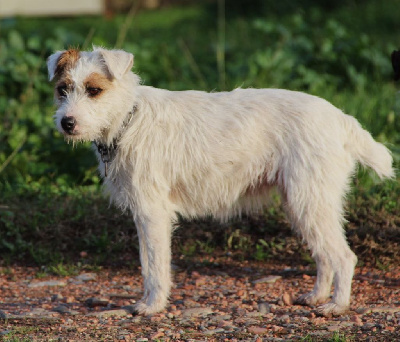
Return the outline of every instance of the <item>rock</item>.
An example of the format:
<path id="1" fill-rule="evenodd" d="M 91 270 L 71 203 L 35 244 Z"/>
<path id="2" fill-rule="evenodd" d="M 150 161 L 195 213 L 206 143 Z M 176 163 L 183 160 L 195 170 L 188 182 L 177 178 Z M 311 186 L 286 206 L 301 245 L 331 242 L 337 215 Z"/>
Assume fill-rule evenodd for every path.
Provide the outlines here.
<path id="1" fill-rule="evenodd" d="M 135 340 L 137 341 L 135 342 L 147 342 L 148 340 L 148 338 L 140 338 Z"/>
<path id="2" fill-rule="evenodd" d="M 203 316 L 212 314 L 213 313 L 211 308 L 207 307 L 203 308 L 204 307 L 196 307 L 198 308 L 193 308 L 187 309 L 182 312 L 183 317 L 184 317 Z"/>
<path id="3" fill-rule="evenodd" d="M 85 282 L 95 280 L 97 279 L 97 275 L 94 273 L 83 273 L 74 278 L 76 279 L 76 280 Z"/>
<path id="4" fill-rule="evenodd" d="M 60 294 L 54 294 L 53 296 L 52 294 L 51 301 L 53 302 L 62 300 L 65 298 Z"/>
<path id="5" fill-rule="evenodd" d="M 258 304 L 258 311 L 262 314 L 267 314 L 271 312 L 271 308 L 269 304 L 265 302 L 263 302 Z"/>
<path id="6" fill-rule="evenodd" d="M 150 338 L 152 339 L 150 340 L 152 340 L 158 339 L 164 336 L 164 333 L 161 331 L 157 331 L 156 333 L 152 334 Z"/>
<path id="7" fill-rule="evenodd" d="M 250 328 L 249 326 L 248 331 L 251 333 L 255 334 L 260 335 L 264 334 L 268 332 L 268 329 L 266 328 L 259 327 L 253 326 L 251 327 Z"/>
<path id="8" fill-rule="evenodd" d="M 8 316 L 4 311 L 0 310 L 0 319 L 7 319 L 8 317 Z"/>
<path id="9" fill-rule="evenodd" d="M 374 323 L 366 323 L 360 327 L 362 328 L 360 329 L 365 330 L 370 330 L 376 326 L 376 324 Z"/>
<path id="10" fill-rule="evenodd" d="M 274 283 L 278 280 L 282 278 L 281 276 L 271 275 L 260 279 L 258 279 L 253 281 L 253 284 L 268 283 Z"/>
<path id="11" fill-rule="evenodd" d="M 61 314 L 64 314 L 75 315 L 79 314 L 79 312 L 74 310 L 70 310 L 67 306 L 63 305 L 60 305 L 58 306 L 51 311 L 57 312 Z"/>
<path id="12" fill-rule="evenodd" d="M 282 297 L 282 300 L 285 305 L 289 306 L 293 305 L 293 298 L 291 294 L 287 292 L 285 292 Z"/>
<path id="13" fill-rule="evenodd" d="M 400 307 L 375 307 L 370 309 L 372 311 L 370 312 L 385 313 L 395 313 L 400 312 Z"/>
<path id="14" fill-rule="evenodd" d="M 213 335 L 218 333 L 222 333 L 226 331 L 222 328 L 215 328 L 217 329 L 212 329 L 203 331 L 203 334 L 206 335 Z"/>
<path id="15" fill-rule="evenodd" d="M 355 323 L 357 325 L 362 325 L 362 321 L 360 317 L 356 315 L 354 315 L 350 317 L 350 321 Z"/>
<path id="16" fill-rule="evenodd" d="M 58 286 L 66 286 L 66 283 L 63 281 L 54 280 L 50 281 L 47 281 L 30 283 L 28 286 L 30 288 L 44 287 L 49 286 L 49 287 Z"/>
<path id="17" fill-rule="evenodd" d="M 327 326 L 326 329 L 331 332 L 338 331 L 340 330 L 340 326 L 335 324 L 333 325 Z"/>
<path id="18" fill-rule="evenodd" d="M 290 316 L 286 314 L 284 315 L 283 315 L 279 318 L 281 322 L 288 323 L 290 322 Z"/>
<path id="19" fill-rule="evenodd" d="M 91 297 L 85 301 L 85 304 L 90 307 L 102 306 L 106 306 L 109 304 L 109 300 L 106 298 L 99 298 Z"/>
<path id="20" fill-rule="evenodd" d="M 123 317 L 128 316 L 129 314 L 126 310 L 120 309 L 116 309 L 118 310 L 109 310 L 97 312 L 90 313 L 85 316 L 94 316 L 100 318 L 106 318 L 114 316 Z"/>
<path id="21" fill-rule="evenodd" d="M 52 311 L 64 314 L 64 313 L 68 313 L 69 311 L 68 307 L 64 305 L 60 305 L 58 306 L 53 309 L 52 310 Z"/>
<path id="22" fill-rule="evenodd" d="M 358 314 L 366 314 L 371 312 L 371 309 L 369 308 L 358 308 L 354 311 Z"/>

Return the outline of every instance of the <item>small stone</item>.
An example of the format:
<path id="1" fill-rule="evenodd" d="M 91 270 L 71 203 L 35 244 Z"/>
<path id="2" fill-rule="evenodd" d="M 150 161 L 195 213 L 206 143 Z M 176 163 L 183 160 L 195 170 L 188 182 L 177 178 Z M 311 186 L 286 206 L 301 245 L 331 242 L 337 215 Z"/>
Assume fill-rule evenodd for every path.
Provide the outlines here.
<path id="1" fill-rule="evenodd" d="M 107 306 L 109 302 L 110 301 L 106 298 L 95 298 L 94 297 L 87 299 L 85 302 L 86 305 L 90 307 L 103 306 Z"/>
<path id="2" fill-rule="evenodd" d="M 362 325 L 362 321 L 360 317 L 356 315 L 354 315 L 350 317 L 350 321 L 355 323 L 357 325 Z"/>
<path id="3" fill-rule="evenodd" d="M 328 325 L 326 329 L 331 332 L 338 331 L 340 330 L 340 326 L 338 325 L 330 325 L 329 327 Z"/>
<path id="4" fill-rule="evenodd" d="M 161 331 L 159 331 L 150 336 L 151 340 L 153 340 L 158 339 L 164 336 L 164 333 Z"/>
<path id="5" fill-rule="evenodd" d="M 51 311 L 57 312 L 62 314 L 69 313 L 69 308 L 67 306 L 63 305 L 60 305 L 58 306 Z"/>
<path id="6" fill-rule="evenodd" d="M 35 308 L 31 311 L 23 314 L 20 316 L 27 317 L 41 318 L 43 319 L 52 318 L 52 314 L 50 311 L 40 308 Z"/>
<path id="7" fill-rule="evenodd" d="M 254 279 L 253 284 L 270 283 L 274 283 L 278 280 L 282 278 L 281 276 L 271 275 L 269 276 L 255 280 Z"/>
<path id="8" fill-rule="evenodd" d="M 309 318 L 307 317 L 302 316 L 297 319 L 301 322 L 308 322 L 309 320 Z"/>
<path id="9" fill-rule="evenodd" d="M 183 316 L 183 317 L 187 317 L 200 316 L 209 315 L 213 313 L 211 308 L 207 307 L 203 308 L 204 307 L 196 307 L 198 308 L 193 308 L 187 309 L 182 312 Z"/>
<path id="10" fill-rule="evenodd" d="M 137 341 L 135 342 L 147 342 L 148 340 L 148 338 L 140 338 L 135 340 Z"/>
<path id="11" fill-rule="evenodd" d="M 286 323 L 290 322 L 290 316 L 288 315 L 283 315 L 280 317 L 280 321 Z"/>
<path id="12" fill-rule="evenodd" d="M 90 313 L 85 316 L 94 316 L 100 318 L 106 318 L 114 316 L 122 317 L 130 315 L 129 314 L 126 310 L 120 309 L 116 309 L 118 310 L 109 310 L 97 312 Z"/>
<path id="13" fill-rule="evenodd" d="M 44 287 L 49 286 L 49 287 L 58 286 L 66 286 L 66 283 L 63 281 L 54 280 L 50 281 L 47 281 L 30 283 L 28 286 L 30 288 Z"/>
<path id="14" fill-rule="evenodd" d="M 74 303 L 76 301 L 74 297 L 73 296 L 69 296 L 65 298 L 65 302 L 68 303 Z"/>
<path id="15" fill-rule="evenodd" d="M 60 294 L 55 294 L 51 297 L 51 301 L 53 302 L 62 300 L 65 298 Z"/>
<path id="16" fill-rule="evenodd" d="M 293 305 L 293 298 L 291 294 L 287 292 L 285 292 L 282 297 L 282 299 L 283 303 L 287 306 L 289 306 Z"/>
<path id="17" fill-rule="evenodd" d="M 370 312 L 385 313 L 395 313 L 400 312 L 400 307 L 375 307 L 370 309 L 372 311 Z"/>
<path id="18" fill-rule="evenodd" d="M 369 308 L 358 308 L 354 311 L 358 314 L 366 314 L 371 312 L 371 309 Z"/>
<path id="19" fill-rule="evenodd" d="M 226 331 L 222 328 L 218 328 L 216 329 L 212 329 L 203 331 L 203 334 L 206 335 L 213 335 L 218 333 L 222 333 Z"/>
<path id="20" fill-rule="evenodd" d="M 264 334 L 268 332 L 268 329 L 266 328 L 259 327 L 253 326 L 251 327 L 250 328 L 249 326 L 248 331 L 251 333 L 255 334 L 260 335 Z"/>
<path id="21" fill-rule="evenodd" d="M 95 280 L 97 277 L 98 276 L 94 273 L 83 273 L 74 278 L 76 279 L 76 280 L 85 282 Z"/>
<path id="22" fill-rule="evenodd" d="M 361 329 L 364 330 L 370 330 L 376 326 L 376 324 L 374 323 L 365 323 L 362 327 L 361 325 Z"/>
<path id="23" fill-rule="evenodd" d="M 269 304 L 264 302 L 263 303 L 259 303 L 257 306 L 259 312 L 264 315 L 269 313 L 271 312 L 271 308 Z"/>
<path id="24" fill-rule="evenodd" d="M 7 315 L 4 311 L 0 310 L 0 319 L 7 319 L 8 316 Z"/>

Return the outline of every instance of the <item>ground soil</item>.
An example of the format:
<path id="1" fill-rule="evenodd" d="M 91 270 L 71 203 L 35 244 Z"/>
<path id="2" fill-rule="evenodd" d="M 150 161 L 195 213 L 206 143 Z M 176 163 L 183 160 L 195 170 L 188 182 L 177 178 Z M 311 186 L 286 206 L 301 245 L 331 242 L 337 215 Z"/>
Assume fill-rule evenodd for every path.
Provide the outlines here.
<path id="1" fill-rule="evenodd" d="M 370 266 L 366 263 L 363 267 L 357 267 L 353 283 L 351 311 L 339 317 L 319 317 L 313 308 L 293 304 L 293 300 L 300 294 L 311 290 L 315 279 L 315 266 L 298 263 L 293 259 L 291 263 L 275 260 L 267 262 L 239 261 L 226 254 L 219 257 L 201 256 L 178 261 L 174 268 L 175 285 L 172 291 L 169 305 L 165 311 L 149 317 L 132 316 L 132 306 L 142 295 L 142 282 L 139 266 L 131 269 L 113 267 L 94 272 L 65 276 L 42 276 L 39 268 L 9 267 L 1 269 L 0 284 L 0 340 L 7 341 L 297 341 L 345 341 L 339 337 L 352 341 L 400 341 L 400 266 L 391 265 L 385 269 Z"/>

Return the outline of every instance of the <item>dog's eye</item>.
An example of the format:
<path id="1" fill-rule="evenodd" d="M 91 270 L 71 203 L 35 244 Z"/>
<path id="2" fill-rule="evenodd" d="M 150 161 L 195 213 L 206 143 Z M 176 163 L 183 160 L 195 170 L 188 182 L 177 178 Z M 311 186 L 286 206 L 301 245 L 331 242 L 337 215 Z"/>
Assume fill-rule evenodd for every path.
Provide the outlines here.
<path id="1" fill-rule="evenodd" d="M 98 95 L 102 92 L 102 89 L 98 88 L 88 87 L 87 89 L 87 93 L 88 93 L 90 97 L 94 97 Z"/>
<path id="2" fill-rule="evenodd" d="M 57 87 L 57 91 L 59 96 L 63 98 L 65 98 L 67 95 L 67 86 L 65 85 L 61 85 Z"/>

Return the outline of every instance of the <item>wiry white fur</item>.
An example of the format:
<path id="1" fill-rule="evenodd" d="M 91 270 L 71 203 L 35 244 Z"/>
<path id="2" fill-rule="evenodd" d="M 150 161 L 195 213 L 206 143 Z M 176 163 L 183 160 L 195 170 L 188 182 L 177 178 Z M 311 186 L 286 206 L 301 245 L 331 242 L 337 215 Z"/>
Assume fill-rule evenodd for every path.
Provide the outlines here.
<path id="1" fill-rule="evenodd" d="M 352 276 L 357 259 L 345 240 L 343 229 L 343 201 L 357 162 L 372 167 L 381 178 L 393 176 L 391 155 L 384 146 L 374 141 L 369 133 L 362 129 L 357 121 L 321 98 L 298 92 L 276 89 L 237 89 L 231 92 L 211 93 L 196 91 L 174 92 L 140 85 L 138 77 L 127 70 L 123 75 L 113 80 L 115 87 L 96 101 L 84 95 L 82 80 L 93 71 L 117 74 L 121 69 L 116 63 L 107 64 L 100 56 L 102 52 L 96 49 L 92 52 L 83 52 L 78 64 L 69 72 L 77 86 L 60 105 L 55 117 L 58 128 L 62 131 L 59 122 L 63 116 L 74 116 L 78 123 L 78 134 L 67 138 L 78 140 L 98 140 L 107 143 L 122 132 L 116 156 L 109 168 L 109 174 L 104 183 L 114 202 L 122 208 L 132 210 L 138 232 L 145 293 L 137 308 L 140 313 L 149 314 L 162 310 L 166 306 L 171 285 L 170 250 L 172 223 L 176 218 L 176 213 L 189 217 L 212 215 L 222 220 L 241 213 L 261 209 L 267 204 L 270 190 L 273 186 L 280 191 L 293 227 L 308 245 L 317 263 L 317 280 L 313 291 L 299 298 L 300 303 L 311 305 L 325 302 L 329 296 L 333 279 L 335 288 L 332 300 L 318 308 L 322 314 L 341 314 L 349 305 Z M 128 128 L 120 128 L 133 106 L 137 108 Z M 99 158 L 99 170 L 104 175 L 104 166 Z"/>

